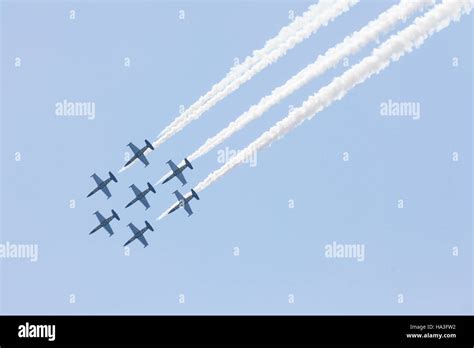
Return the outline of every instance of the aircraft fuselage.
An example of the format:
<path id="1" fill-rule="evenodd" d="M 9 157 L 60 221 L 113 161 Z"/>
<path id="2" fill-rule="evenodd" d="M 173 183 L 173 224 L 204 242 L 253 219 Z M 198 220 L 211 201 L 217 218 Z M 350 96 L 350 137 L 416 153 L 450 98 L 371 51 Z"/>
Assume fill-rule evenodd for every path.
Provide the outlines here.
<path id="1" fill-rule="evenodd" d="M 150 191 L 150 189 L 146 189 L 138 195 L 131 201 L 126 205 L 126 208 L 132 205 L 142 198 L 146 196 Z"/>
<path id="2" fill-rule="evenodd" d="M 147 230 L 147 228 L 145 228 L 141 230 L 131 238 L 123 245 L 126 246 L 128 245 L 139 237 L 143 235 L 144 235 L 144 234 Z"/>
<path id="3" fill-rule="evenodd" d="M 139 159 L 140 156 L 143 155 L 147 148 L 148 147 L 145 147 L 141 149 L 136 153 L 134 155 L 125 165 L 125 167 L 127 166 L 136 160 Z"/>
<path id="4" fill-rule="evenodd" d="M 107 225 L 111 223 L 110 222 L 114 219 L 114 216 L 111 216 L 105 220 L 101 223 L 95 228 L 89 233 L 91 234 L 95 232 Z"/>
<path id="5" fill-rule="evenodd" d="M 169 181 L 177 175 L 183 172 L 187 167 L 186 163 L 176 170 L 169 176 L 163 181 L 163 184 Z"/>
<path id="6" fill-rule="evenodd" d="M 110 178 L 108 178 L 105 180 L 100 184 L 87 195 L 87 197 L 89 197 L 94 194 L 100 190 L 104 187 L 108 185 L 108 184 L 112 179 Z"/>
<path id="7" fill-rule="evenodd" d="M 189 202 L 195 197 L 191 195 L 189 196 L 184 198 L 184 200 L 182 200 L 178 201 L 168 213 L 169 214 L 170 214 L 175 211 L 184 206 L 186 202 L 187 203 Z"/>

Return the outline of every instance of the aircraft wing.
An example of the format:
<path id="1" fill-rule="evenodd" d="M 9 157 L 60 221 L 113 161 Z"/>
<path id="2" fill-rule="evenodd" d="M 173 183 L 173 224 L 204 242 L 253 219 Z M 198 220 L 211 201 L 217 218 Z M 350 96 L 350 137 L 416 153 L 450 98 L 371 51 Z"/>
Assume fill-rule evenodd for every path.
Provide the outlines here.
<path id="1" fill-rule="evenodd" d="M 174 190 L 174 193 L 178 201 L 184 201 L 185 199 L 180 192 L 176 190 L 175 192 Z"/>
<path id="2" fill-rule="evenodd" d="M 139 233 L 139 230 L 132 224 L 134 223 L 130 223 L 128 226 L 132 231 L 134 234 L 135 235 Z"/>
<path id="3" fill-rule="evenodd" d="M 107 186 L 102 186 L 104 187 L 101 187 L 102 192 L 104 192 L 104 193 L 107 197 L 108 198 L 112 197 L 111 196 L 111 194 Z"/>
<path id="4" fill-rule="evenodd" d="M 134 154 L 135 155 L 141 150 L 137 148 L 133 143 L 129 143 L 128 145 Z"/>
<path id="5" fill-rule="evenodd" d="M 193 212 L 188 202 L 185 202 L 184 204 L 184 208 L 188 214 L 188 216 L 190 216 L 194 213 Z"/>
<path id="6" fill-rule="evenodd" d="M 101 224 L 106 220 L 101 213 L 97 211 L 97 212 L 94 213 L 98 219 Z"/>
<path id="7" fill-rule="evenodd" d="M 137 155 L 137 158 L 141 160 L 140 161 L 146 165 L 146 166 L 149 165 L 149 162 L 143 154 L 139 154 L 141 155 Z"/>
<path id="8" fill-rule="evenodd" d="M 150 208 L 150 205 L 147 200 L 145 196 L 143 196 L 139 199 L 140 201 L 143 205 L 144 205 L 146 209 Z"/>
<path id="9" fill-rule="evenodd" d="M 137 158 L 147 166 L 149 163 L 145 156 L 144 157 L 143 153 L 140 153 L 141 150 L 136 147 L 133 143 L 129 143 L 128 145 L 134 154 L 135 157 Z"/>
<path id="10" fill-rule="evenodd" d="M 136 238 L 144 245 L 144 247 L 148 246 L 148 243 L 145 237 L 143 236 L 145 235 L 142 235 Z"/>
<path id="11" fill-rule="evenodd" d="M 105 224 L 103 227 L 106 229 L 109 234 L 109 235 L 113 235 L 114 234 L 112 229 L 110 225 L 111 224 Z"/>
<path id="12" fill-rule="evenodd" d="M 142 193 L 133 183 L 130 187 L 133 191 L 135 195 L 135 196 L 139 196 Z"/>
<path id="13" fill-rule="evenodd" d="M 187 183 L 187 182 L 183 174 L 182 173 L 178 173 L 177 175 L 176 173 L 176 176 L 181 182 L 183 186 Z"/>
<path id="14" fill-rule="evenodd" d="M 102 184 L 103 182 L 103 181 L 99 176 L 94 173 L 91 177 L 93 178 L 97 185 L 98 186 Z"/>
<path id="15" fill-rule="evenodd" d="M 175 173 L 178 169 L 177 165 L 171 160 L 170 159 L 167 163 L 170 167 L 173 172 Z"/>

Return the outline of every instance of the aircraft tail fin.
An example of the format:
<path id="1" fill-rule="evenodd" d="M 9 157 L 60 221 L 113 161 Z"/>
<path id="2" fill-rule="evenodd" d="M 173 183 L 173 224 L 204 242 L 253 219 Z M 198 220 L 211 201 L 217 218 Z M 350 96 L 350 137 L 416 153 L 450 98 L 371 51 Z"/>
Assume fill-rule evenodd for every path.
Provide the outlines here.
<path id="1" fill-rule="evenodd" d="M 193 167 L 187 158 L 184 159 L 184 160 L 188 168 L 189 167 L 192 171 L 194 168 Z"/>
<path id="2" fill-rule="evenodd" d="M 150 191 L 156 194 L 156 191 L 152 185 L 148 182 L 147 184 L 148 186 L 149 191 Z"/>
<path id="3" fill-rule="evenodd" d="M 154 148 L 152 144 L 147 140 L 145 138 L 145 143 L 149 149 L 150 148 L 152 150 L 154 150 Z"/>
<path id="4" fill-rule="evenodd" d="M 112 213 L 115 219 L 116 218 L 119 222 L 120 220 L 120 218 L 118 214 L 112 209 Z"/>
<path id="5" fill-rule="evenodd" d="M 198 200 L 200 200 L 200 199 L 196 192 L 192 189 L 191 190 L 192 196 Z"/>
<path id="6" fill-rule="evenodd" d="M 145 224 L 148 229 L 152 231 L 154 231 L 153 227 L 151 225 L 148 221 L 145 221 Z"/>
<path id="7" fill-rule="evenodd" d="M 109 172 L 109 175 L 110 179 L 117 183 L 118 181 L 114 175 L 113 176 L 112 172 Z"/>

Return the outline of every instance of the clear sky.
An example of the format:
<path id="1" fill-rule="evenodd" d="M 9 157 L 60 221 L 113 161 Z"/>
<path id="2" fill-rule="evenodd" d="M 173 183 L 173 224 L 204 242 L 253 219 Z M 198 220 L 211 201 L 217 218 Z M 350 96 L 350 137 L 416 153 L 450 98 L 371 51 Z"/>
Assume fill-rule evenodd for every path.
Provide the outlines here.
<path id="1" fill-rule="evenodd" d="M 195 214 L 189 218 L 182 210 L 158 222 L 154 220 L 175 201 L 171 193 L 178 188 L 183 194 L 220 166 L 218 150 L 240 150 L 313 93 L 347 68 L 342 64 L 304 87 L 219 147 L 193 163 L 194 170 L 184 172 L 189 184 L 184 188 L 176 179 L 157 188 L 157 194 L 148 196 L 152 208 L 146 211 L 139 204 L 123 209 L 133 196 L 128 186 L 135 183 L 142 190 L 148 181 L 154 184 L 168 169 L 165 162 L 172 159 L 177 163 L 248 108 L 353 31 L 358 29 L 396 2 L 364 0 L 273 64 L 149 156 L 150 164 L 146 169 L 141 163 L 116 176 L 120 182 L 109 185 L 113 197 L 108 201 L 102 193 L 85 198 L 95 185 L 89 176 L 94 172 L 104 178 L 121 167 L 129 141 L 142 148 L 144 138 L 151 140 L 178 115 L 180 105 L 189 106 L 225 75 L 237 56 L 241 61 L 289 22 L 290 10 L 301 15 L 311 2 L 303 1 L 124 1 L 1 1 L 1 243 L 38 244 L 38 260 L 1 258 L 0 297 L 3 314 L 472 314 L 473 293 L 472 240 L 472 115 L 473 23 L 472 14 L 432 37 L 422 47 L 356 88 L 343 99 L 257 155 L 256 166 L 242 165 L 199 194 L 202 200 L 191 202 Z M 56 103 L 64 101 L 95 103 L 95 118 L 56 116 Z M 122 246 L 131 236 L 127 223 L 142 227 L 147 219 L 156 229 L 146 234 L 150 246 L 145 249 L 134 241 L 127 256 Z M 389 101 L 419 106 L 419 118 L 381 115 L 381 104 Z M 326 257 L 326 248 L 331 244 L 364 246 L 364 259 Z M 88 235 L 98 222 L 92 212 L 97 211 L 108 217 L 114 208 L 122 218 L 112 223 L 115 234 L 110 238 L 104 230 Z M 357 62 L 375 47 L 375 43 L 349 59 L 349 65 Z M 123 66 L 127 56 L 131 66 Z"/>

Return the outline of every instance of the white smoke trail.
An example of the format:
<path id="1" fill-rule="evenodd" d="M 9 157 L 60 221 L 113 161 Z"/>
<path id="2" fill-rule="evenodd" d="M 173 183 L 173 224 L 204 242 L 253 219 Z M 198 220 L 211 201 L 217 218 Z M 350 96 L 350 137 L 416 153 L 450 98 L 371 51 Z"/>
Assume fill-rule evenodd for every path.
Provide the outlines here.
<path id="1" fill-rule="evenodd" d="M 433 34 L 449 26 L 452 21 L 458 21 L 462 15 L 470 13 L 474 4 L 474 0 L 445 0 L 424 15 L 415 19 L 414 23 L 392 36 L 381 45 L 373 50 L 371 55 L 365 58 L 310 97 L 298 108 L 289 113 L 287 117 L 277 123 L 219 169 L 210 174 L 195 187 L 195 191 L 200 192 L 230 171 L 250 154 L 261 149 L 282 137 L 307 119 L 311 119 L 316 114 L 334 102 L 344 97 L 352 88 L 388 67 L 393 62 L 398 61 L 401 57 L 419 47 Z"/>
<path id="2" fill-rule="evenodd" d="M 267 56 L 267 55 L 308 25 L 313 22 L 315 18 L 328 9 L 330 2 L 322 0 L 316 4 L 309 6 L 308 10 L 301 15 L 296 17 L 290 24 L 282 28 L 277 35 L 266 42 L 263 48 L 253 51 L 251 55 L 247 56 L 243 62 L 231 68 L 231 69 L 222 80 L 212 86 L 211 90 L 201 97 L 178 117 L 175 121 L 161 131 L 159 137 L 166 132 L 181 118 L 199 108 L 220 91 L 226 87 L 231 81 L 248 70 L 261 59 Z"/>
<path id="3" fill-rule="evenodd" d="M 179 116 L 172 121 L 160 134 L 153 144 L 154 148 L 157 148 L 181 130 L 192 121 L 199 118 L 202 114 L 211 108 L 221 100 L 236 90 L 243 84 L 271 64 L 275 62 L 298 44 L 306 39 L 322 27 L 327 25 L 336 18 L 348 10 L 361 0 L 320 0 L 318 4 L 310 6 L 308 10 L 301 16 L 296 18 L 292 23 L 282 29 L 277 36 L 267 41 L 263 48 L 255 51 L 240 64 L 232 69 L 223 79 L 212 87 L 210 91 L 200 98 Z M 137 161 L 119 170 L 120 173 L 129 168 Z M 146 149 L 145 155 L 149 154 L 152 150 Z"/>
<path id="4" fill-rule="evenodd" d="M 371 42 L 377 39 L 379 35 L 385 33 L 400 21 L 405 20 L 412 13 L 423 8 L 426 4 L 433 4 L 435 0 L 423 0 L 419 1 L 407 0 L 401 0 L 399 4 L 391 7 L 361 29 L 348 36 L 340 43 L 326 51 L 324 55 L 318 56 L 317 60 L 303 69 L 286 82 L 285 84 L 274 89 L 271 94 L 264 97 L 257 103 L 222 130 L 214 136 L 210 138 L 199 148 L 193 153 L 187 157 L 191 162 L 202 156 L 230 137 L 249 123 L 263 115 L 266 111 L 303 86 L 329 69 L 335 66 L 344 58 L 356 53 L 365 46 Z"/>
<path id="5" fill-rule="evenodd" d="M 398 22 L 407 18 L 414 11 L 422 9 L 425 5 L 434 3 L 434 0 L 422 0 L 418 1 L 408 0 L 402 0 L 399 4 L 393 6 L 383 13 L 360 30 L 347 37 L 340 43 L 327 51 L 324 55 L 320 55 L 315 62 L 309 65 L 294 76 L 283 85 L 273 90 L 270 95 L 263 97 L 258 104 L 252 106 L 249 110 L 244 113 L 213 137 L 208 139 L 200 148 L 187 157 L 191 162 L 202 156 L 227 139 L 249 123 L 263 115 L 269 109 L 316 77 L 333 67 L 344 58 L 355 53 L 369 43 L 377 38 L 381 34 L 386 32 Z M 155 185 L 160 183 L 172 173 L 170 171 L 158 180 Z"/>
<path id="6" fill-rule="evenodd" d="M 171 209 L 171 207 L 165 211 L 157 218 L 156 219 L 156 220 L 160 220 L 167 216 L 169 212 Z"/>
<path id="7" fill-rule="evenodd" d="M 224 98 L 236 90 L 243 84 L 271 64 L 275 62 L 293 48 L 314 33 L 320 28 L 327 25 L 336 18 L 348 10 L 361 0 L 323 0 L 319 2 L 324 4 L 325 10 L 318 14 L 314 13 L 312 20 L 309 17 L 309 23 L 268 54 L 262 56 L 254 65 L 250 67 L 240 76 L 232 81 L 222 90 L 215 94 L 203 105 L 201 105 L 193 111 L 184 113 L 175 119 L 165 130 L 160 133 L 160 137 L 152 144 L 155 148 L 161 145 L 191 122 L 197 119 L 204 113 Z"/>

